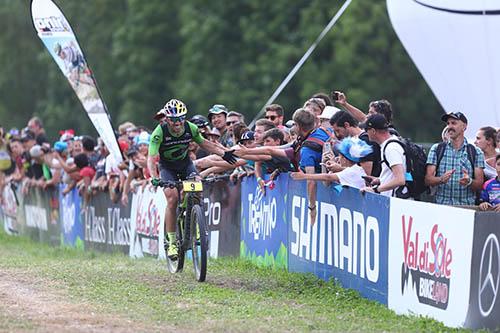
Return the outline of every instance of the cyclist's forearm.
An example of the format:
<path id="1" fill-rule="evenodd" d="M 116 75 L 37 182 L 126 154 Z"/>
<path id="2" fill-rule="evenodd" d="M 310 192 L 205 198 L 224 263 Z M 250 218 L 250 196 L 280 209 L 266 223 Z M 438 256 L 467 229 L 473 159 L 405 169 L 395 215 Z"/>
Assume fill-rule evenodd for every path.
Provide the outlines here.
<path id="1" fill-rule="evenodd" d="M 155 163 L 155 156 L 148 155 L 147 164 L 148 169 L 153 179 L 154 178 L 159 178 L 158 170 L 157 169 Z"/>

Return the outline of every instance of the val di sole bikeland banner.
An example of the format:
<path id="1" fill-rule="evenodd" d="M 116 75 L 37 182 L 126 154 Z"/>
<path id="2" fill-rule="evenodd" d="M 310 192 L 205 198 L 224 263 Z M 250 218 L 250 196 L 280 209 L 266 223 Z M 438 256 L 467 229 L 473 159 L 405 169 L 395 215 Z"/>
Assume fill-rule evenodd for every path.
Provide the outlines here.
<path id="1" fill-rule="evenodd" d="M 122 157 L 104 104 L 98 91 L 94 77 L 85 59 L 84 55 L 68 22 L 59 8 L 50 0 L 32 0 L 31 9 L 33 23 L 38 35 L 77 95 L 94 126 L 110 152 L 117 161 L 121 161 Z"/>
<path id="2" fill-rule="evenodd" d="M 357 189 L 326 186 L 319 182 L 317 188 L 317 216 L 314 225 L 310 221 L 308 206 L 313 204 L 308 203 L 306 185 L 306 181 L 291 181 L 288 190 L 289 196 L 289 270 L 293 272 L 310 272 L 325 280 L 332 278 L 340 282 L 343 287 L 355 289 L 363 296 L 387 305 L 387 291 L 389 207 L 389 198 L 383 196 L 370 194 L 362 195 Z"/>
<path id="3" fill-rule="evenodd" d="M 500 299 L 499 295 L 500 273 L 500 219 L 498 213 L 492 212 L 477 212 L 475 219 L 471 274 L 470 295 L 469 307 L 466 319 L 465 326 L 474 329 L 486 328 L 495 331 L 499 331 L 500 327 Z"/>
<path id="4" fill-rule="evenodd" d="M 25 226 L 25 230 L 24 234 L 28 235 L 32 240 L 48 243 L 52 245 L 60 245 L 59 210 L 58 190 L 53 189 L 42 190 L 38 188 L 30 188 L 28 194 L 24 198 L 22 207 L 23 207 Z"/>
<path id="5" fill-rule="evenodd" d="M 428 316 L 436 319 L 451 327 L 459 327 L 464 325 L 469 302 L 470 277 L 474 218 L 475 211 L 471 210 L 391 198 L 390 212 L 389 285 L 388 307 L 399 314 L 412 314 Z"/>
<path id="6" fill-rule="evenodd" d="M 210 257 L 215 258 L 222 256 L 239 256 L 240 240 L 241 189 L 240 183 L 234 184 L 225 180 L 218 180 L 212 183 L 205 183 L 203 192 L 204 200 L 204 210 L 209 229 L 209 241 Z"/>
<path id="7" fill-rule="evenodd" d="M 158 257 L 165 260 L 166 256 L 163 245 L 164 233 L 164 218 L 166 206 L 166 199 L 160 187 L 156 190 L 150 184 L 143 189 L 139 189 L 133 194 L 131 203 L 130 224 L 131 231 L 130 236 L 130 245 L 129 256 L 139 258 L 148 255 Z"/>
<path id="8" fill-rule="evenodd" d="M 273 189 L 266 187 L 264 195 L 259 189 L 255 177 L 244 178 L 241 187 L 241 235 L 240 256 L 251 259 L 254 263 L 281 268 L 287 268 L 288 264 L 287 253 L 287 233 L 288 229 L 286 213 L 287 209 L 288 191 L 289 178 L 287 174 L 282 174 L 278 176 Z"/>
<path id="9" fill-rule="evenodd" d="M 85 249 L 92 249 L 109 252 L 118 252 L 129 253 L 129 247 L 131 240 L 131 221 L 130 217 L 131 211 L 130 205 L 125 207 L 118 203 L 113 203 L 110 199 L 108 193 L 99 192 L 96 196 L 93 196 L 89 204 L 85 206 L 81 200 L 80 216 L 83 220 L 85 244 Z"/>
<path id="10" fill-rule="evenodd" d="M 60 184 L 59 187 L 60 219 L 61 223 L 61 244 L 83 249 L 84 247 L 84 224 L 81 222 L 84 221 L 84 216 L 80 213 L 83 213 L 80 206 L 81 200 L 77 190 L 75 189 L 64 195 L 63 191 L 67 185 Z"/>

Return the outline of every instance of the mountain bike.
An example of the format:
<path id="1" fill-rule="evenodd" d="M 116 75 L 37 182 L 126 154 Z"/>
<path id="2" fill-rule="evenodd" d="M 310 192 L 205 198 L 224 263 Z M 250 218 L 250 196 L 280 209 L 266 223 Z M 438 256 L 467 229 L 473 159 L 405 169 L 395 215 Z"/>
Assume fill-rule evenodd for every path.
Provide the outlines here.
<path id="1" fill-rule="evenodd" d="M 200 181 L 188 180 L 178 181 L 160 181 L 158 186 L 163 187 L 176 188 L 179 195 L 179 204 L 177 208 L 176 219 L 176 242 L 178 249 L 178 255 L 176 260 L 172 260 L 167 255 L 167 268 L 172 273 L 182 272 L 184 265 L 185 257 L 189 250 L 191 250 L 192 260 L 197 281 L 202 282 L 206 280 L 207 267 L 208 245 L 208 230 L 203 209 L 203 183 Z M 168 250 L 168 237 L 165 237 L 165 249 Z"/>

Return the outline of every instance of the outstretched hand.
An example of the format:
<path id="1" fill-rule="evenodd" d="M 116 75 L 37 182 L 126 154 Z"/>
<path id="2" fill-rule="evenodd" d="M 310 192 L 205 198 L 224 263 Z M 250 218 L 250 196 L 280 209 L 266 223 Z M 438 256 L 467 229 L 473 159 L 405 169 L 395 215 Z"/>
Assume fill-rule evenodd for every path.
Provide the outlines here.
<path id="1" fill-rule="evenodd" d="M 302 180 L 306 178 L 305 173 L 304 173 L 300 171 L 298 172 L 291 172 L 290 175 L 292 179 L 297 180 Z"/>
<path id="2" fill-rule="evenodd" d="M 234 154 L 234 150 L 227 150 L 222 157 L 223 159 L 224 160 L 230 164 L 235 164 L 237 160 L 235 155 Z"/>

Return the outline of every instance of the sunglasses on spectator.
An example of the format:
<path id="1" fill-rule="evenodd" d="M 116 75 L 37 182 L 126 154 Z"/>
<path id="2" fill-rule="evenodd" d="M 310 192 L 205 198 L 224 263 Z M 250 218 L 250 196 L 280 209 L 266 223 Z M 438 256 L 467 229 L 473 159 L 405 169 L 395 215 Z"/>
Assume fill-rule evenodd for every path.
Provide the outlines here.
<path id="1" fill-rule="evenodd" d="M 238 121 L 226 121 L 226 126 L 230 126 L 234 124 L 238 123 Z"/>
<path id="2" fill-rule="evenodd" d="M 186 117 L 187 116 L 180 116 L 178 117 L 168 117 L 168 119 L 174 123 L 177 122 L 181 122 L 185 121 Z"/>
<path id="3" fill-rule="evenodd" d="M 267 116 L 266 114 L 265 118 L 269 120 L 273 121 L 277 118 L 279 117 L 277 115 L 273 115 Z"/>
<path id="4" fill-rule="evenodd" d="M 81 141 L 83 138 L 83 136 L 76 136 L 74 137 L 70 140 L 77 141 Z"/>

